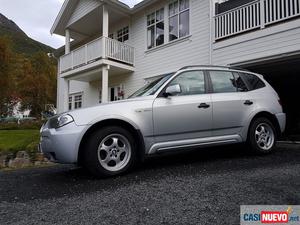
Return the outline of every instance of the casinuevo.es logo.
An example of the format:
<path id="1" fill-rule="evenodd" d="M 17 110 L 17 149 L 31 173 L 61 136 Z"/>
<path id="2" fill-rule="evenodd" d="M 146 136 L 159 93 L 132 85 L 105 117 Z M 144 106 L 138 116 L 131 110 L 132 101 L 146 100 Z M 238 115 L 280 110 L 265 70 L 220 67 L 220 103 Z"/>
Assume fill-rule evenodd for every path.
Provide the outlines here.
<path id="1" fill-rule="evenodd" d="M 240 215 L 240 219 L 241 225 L 245 225 L 266 224 L 290 224 L 292 225 L 296 224 L 300 224 L 300 206 L 270 205 L 242 205 L 241 208 Z"/>

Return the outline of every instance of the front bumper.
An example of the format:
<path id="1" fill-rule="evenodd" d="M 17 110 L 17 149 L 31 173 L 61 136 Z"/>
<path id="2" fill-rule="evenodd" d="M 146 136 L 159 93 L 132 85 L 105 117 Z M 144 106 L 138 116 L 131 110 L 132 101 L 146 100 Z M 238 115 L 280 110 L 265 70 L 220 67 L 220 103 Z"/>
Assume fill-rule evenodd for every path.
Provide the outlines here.
<path id="1" fill-rule="evenodd" d="M 47 124 L 41 128 L 40 150 L 49 160 L 54 162 L 71 164 L 73 163 L 77 163 L 78 157 L 78 152 L 81 138 L 84 131 L 86 127 L 84 126 L 78 126 L 73 122 L 63 127 L 56 129 L 48 129 Z"/>
<path id="2" fill-rule="evenodd" d="M 275 114 L 276 117 L 278 121 L 280 128 L 281 132 L 283 133 L 285 131 L 286 125 L 286 114 L 284 113 L 277 113 L 279 114 Z"/>

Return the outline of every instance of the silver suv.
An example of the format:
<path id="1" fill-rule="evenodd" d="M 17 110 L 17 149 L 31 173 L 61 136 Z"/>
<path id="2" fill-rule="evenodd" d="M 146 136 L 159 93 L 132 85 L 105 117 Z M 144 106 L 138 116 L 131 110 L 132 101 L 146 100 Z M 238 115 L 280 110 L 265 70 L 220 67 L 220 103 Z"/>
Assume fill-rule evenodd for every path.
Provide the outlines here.
<path id="1" fill-rule="evenodd" d="M 274 151 L 277 138 L 285 130 L 286 117 L 283 112 L 279 97 L 272 87 L 265 81 L 261 75 L 238 69 L 213 66 L 191 66 L 180 69 L 177 73 L 168 74 L 157 80 L 146 85 L 126 100 L 111 103 L 64 113 L 51 118 L 41 129 L 41 138 L 40 147 L 43 153 L 53 161 L 63 163 L 77 163 L 84 166 L 97 176 L 113 176 L 127 171 L 146 156 L 161 153 L 187 149 L 245 142 L 252 151 L 261 154 L 266 154 Z"/>

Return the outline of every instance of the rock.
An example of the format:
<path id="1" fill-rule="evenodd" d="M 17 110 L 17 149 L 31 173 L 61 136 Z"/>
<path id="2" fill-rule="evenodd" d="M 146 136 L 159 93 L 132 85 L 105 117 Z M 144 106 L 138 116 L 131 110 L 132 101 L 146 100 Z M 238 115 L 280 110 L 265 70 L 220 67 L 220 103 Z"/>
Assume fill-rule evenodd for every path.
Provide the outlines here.
<path id="1" fill-rule="evenodd" d="M 44 158 L 44 157 L 43 153 L 36 153 L 35 158 L 36 161 L 41 162 L 45 161 Z"/>
<path id="2" fill-rule="evenodd" d="M 32 165 L 30 159 L 30 158 L 27 152 L 23 151 L 19 151 L 21 152 L 18 152 L 15 159 L 10 159 L 8 163 L 8 167 L 11 168 L 22 168 L 27 167 L 31 165 Z"/>
<path id="3" fill-rule="evenodd" d="M 25 151 L 19 151 L 16 156 L 16 160 L 17 158 L 24 159 L 30 159 L 29 154 Z"/>
<path id="4" fill-rule="evenodd" d="M 15 158 L 17 159 L 13 159 L 9 160 L 8 165 L 9 168 L 22 168 L 26 167 L 31 166 L 31 161 L 29 159 Z"/>
<path id="5" fill-rule="evenodd" d="M 43 165 L 43 162 L 41 161 L 35 161 L 34 164 L 35 166 L 39 166 Z"/>
<path id="6" fill-rule="evenodd" d="M 8 157 L 7 155 L 0 155 L 0 168 L 4 168 L 7 167 Z"/>

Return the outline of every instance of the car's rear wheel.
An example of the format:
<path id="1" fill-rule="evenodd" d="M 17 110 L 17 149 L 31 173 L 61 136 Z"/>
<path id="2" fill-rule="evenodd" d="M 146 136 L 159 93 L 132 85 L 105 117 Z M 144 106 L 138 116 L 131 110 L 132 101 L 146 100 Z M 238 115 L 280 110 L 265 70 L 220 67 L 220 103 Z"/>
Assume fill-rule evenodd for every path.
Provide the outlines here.
<path id="1" fill-rule="evenodd" d="M 84 156 L 84 163 L 85 167 L 97 177 L 105 177 L 117 175 L 121 174 L 127 171 L 132 168 L 136 161 L 136 144 L 132 135 L 132 134 L 121 127 L 112 126 L 110 127 L 106 127 L 94 132 L 89 138 Z"/>
<path id="2" fill-rule="evenodd" d="M 248 136 L 248 144 L 250 145 L 251 149 L 254 153 L 262 154 L 266 154 L 270 153 L 274 151 L 276 147 L 277 136 L 276 131 L 273 124 L 266 118 L 257 118 L 251 123 Z"/>

